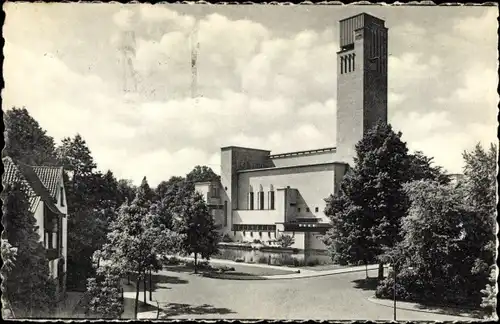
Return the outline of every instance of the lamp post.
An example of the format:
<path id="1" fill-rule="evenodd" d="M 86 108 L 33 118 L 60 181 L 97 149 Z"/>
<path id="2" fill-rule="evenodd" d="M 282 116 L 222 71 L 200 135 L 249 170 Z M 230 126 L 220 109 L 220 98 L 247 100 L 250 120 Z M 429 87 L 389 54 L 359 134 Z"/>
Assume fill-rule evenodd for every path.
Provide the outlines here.
<path id="1" fill-rule="evenodd" d="M 396 307 L 397 309 L 396 300 L 396 282 L 397 276 L 396 269 L 396 265 L 393 261 L 393 266 L 394 280 L 393 293 L 394 303 L 393 318 L 395 322 L 396 320 Z"/>

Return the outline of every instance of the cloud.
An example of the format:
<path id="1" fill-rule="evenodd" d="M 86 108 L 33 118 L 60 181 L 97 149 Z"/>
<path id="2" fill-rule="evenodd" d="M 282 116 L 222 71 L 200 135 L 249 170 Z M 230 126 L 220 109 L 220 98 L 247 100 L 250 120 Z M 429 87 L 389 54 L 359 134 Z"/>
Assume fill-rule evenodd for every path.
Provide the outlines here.
<path id="1" fill-rule="evenodd" d="M 100 169 L 113 169 L 118 177 L 131 178 L 138 183 L 146 175 L 152 185 L 173 175 L 183 175 L 196 165 L 208 165 L 219 171 L 220 146 L 235 145 L 269 149 L 274 153 L 334 146 L 336 133 L 336 74 L 337 30 L 326 25 L 315 29 L 304 27 L 297 32 L 278 32 L 272 22 L 242 16 L 232 19 L 218 12 L 198 17 L 200 50 L 198 58 L 198 99 L 191 98 L 191 50 L 189 40 L 195 24 L 195 14 L 181 13 L 180 7 L 140 5 L 102 16 L 98 22 L 108 21 L 108 29 L 98 33 L 80 30 L 78 24 L 68 25 L 68 31 L 76 29 L 64 42 L 58 35 L 60 28 L 51 27 L 55 32 L 50 37 L 36 30 L 24 33 L 22 19 L 6 25 L 4 110 L 12 105 L 27 106 L 30 112 L 56 140 L 79 133 L 85 138 Z M 489 11 L 486 15 L 435 22 L 442 27 L 420 25 L 414 21 L 391 27 L 391 56 L 389 60 L 389 117 L 395 128 L 401 131 L 411 150 L 419 149 L 447 168 L 456 171 L 461 168 L 461 152 L 478 142 L 492 141 L 496 124 L 497 86 L 496 65 L 496 35 L 490 36 L 497 18 Z M 116 56 L 118 43 L 126 30 L 133 30 L 136 37 L 133 67 L 137 75 L 138 93 L 119 92 L 123 78 Z M 86 51 L 64 52 L 64 47 L 78 43 Z M 98 59 L 103 61 L 99 68 L 89 69 Z M 53 17 L 51 26 L 60 26 Z M 306 19 L 296 24 L 308 24 Z"/>

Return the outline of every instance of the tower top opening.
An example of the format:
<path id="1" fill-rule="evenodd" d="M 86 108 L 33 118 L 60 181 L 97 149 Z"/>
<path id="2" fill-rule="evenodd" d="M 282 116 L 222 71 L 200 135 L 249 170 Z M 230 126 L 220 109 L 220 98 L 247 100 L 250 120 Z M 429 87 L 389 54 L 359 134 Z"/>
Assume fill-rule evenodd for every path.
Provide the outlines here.
<path id="1" fill-rule="evenodd" d="M 379 18 L 373 16 L 366 13 L 362 13 L 340 20 L 340 48 L 345 49 L 352 48 L 354 41 L 354 32 L 357 30 L 365 27 L 386 29 L 385 25 L 385 21 Z"/>

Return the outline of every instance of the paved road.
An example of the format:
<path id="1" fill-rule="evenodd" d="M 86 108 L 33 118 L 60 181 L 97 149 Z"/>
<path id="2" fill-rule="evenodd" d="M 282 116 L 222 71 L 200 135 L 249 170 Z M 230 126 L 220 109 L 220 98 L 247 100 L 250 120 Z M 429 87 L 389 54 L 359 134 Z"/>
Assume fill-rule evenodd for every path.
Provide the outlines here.
<path id="1" fill-rule="evenodd" d="M 312 278 L 284 280 L 244 281 L 215 279 L 196 276 L 189 273 L 162 271 L 156 279 L 162 281 L 158 284 L 158 288 L 153 294 L 153 298 L 159 301 L 163 308 L 167 308 L 168 318 L 177 318 L 210 319 L 221 318 L 232 319 L 304 319 L 327 320 L 392 320 L 393 314 L 393 308 L 374 303 L 368 300 L 374 293 L 373 288 L 360 288 L 356 281 L 364 279 L 365 272 L 351 273 Z M 407 310 L 398 310 L 398 320 L 440 320 L 445 321 L 462 320 L 474 320 L 470 318 Z M 370 276 L 375 277 L 378 271 L 369 271 Z"/>

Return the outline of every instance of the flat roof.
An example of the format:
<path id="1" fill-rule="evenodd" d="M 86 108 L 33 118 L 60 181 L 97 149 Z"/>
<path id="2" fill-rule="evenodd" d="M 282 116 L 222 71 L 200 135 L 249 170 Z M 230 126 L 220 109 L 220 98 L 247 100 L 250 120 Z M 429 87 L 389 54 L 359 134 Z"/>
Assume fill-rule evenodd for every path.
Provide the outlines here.
<path id="1" fill-rule="evenodd" d="M 365 12 L 364 12 L 342 19 L 338 21 L 341 22 L 352 19 L 359 16 L 367 16 L 374 19 L 379 21 L 381 22 L 385 22 L 384 20 L 373 15 L 369 14 Z"/>
<path id="2" fill-rule="evenodd" d="M 221 147 L 221 150 L 236 149 L 243 149 L 248 150 L 261 151 L 270 153 L 271 152 L 270 150 L 258 149 L 246 147 L 234 146 L 224 146 L 226 147 Z"/>
<path id="3" fill-rule="evenodd" d="M 324 153 L 331 152 L 336 152 L 336 147 L 327 147 L 329 148 L 325 148 L 310 150 L 301 151 L 282 153 L 270 155 L 270 159 L 282 158 L 298 156 L 309 155 Z"/>
<path id="4" fill-rule="evenodd" d="M 268 171 L 279 170 L 295 168 L 302 168 L 318 166 L 339 165 L 348 165 L 347 163 L 341 162 L 330 162 L 326 163 L 308 164 L 277 167 L 260 168 L 256 169 L 250 169 L 240 170 L 236 172 L 239 173 L 254 172 L 263 171 Z"/>

